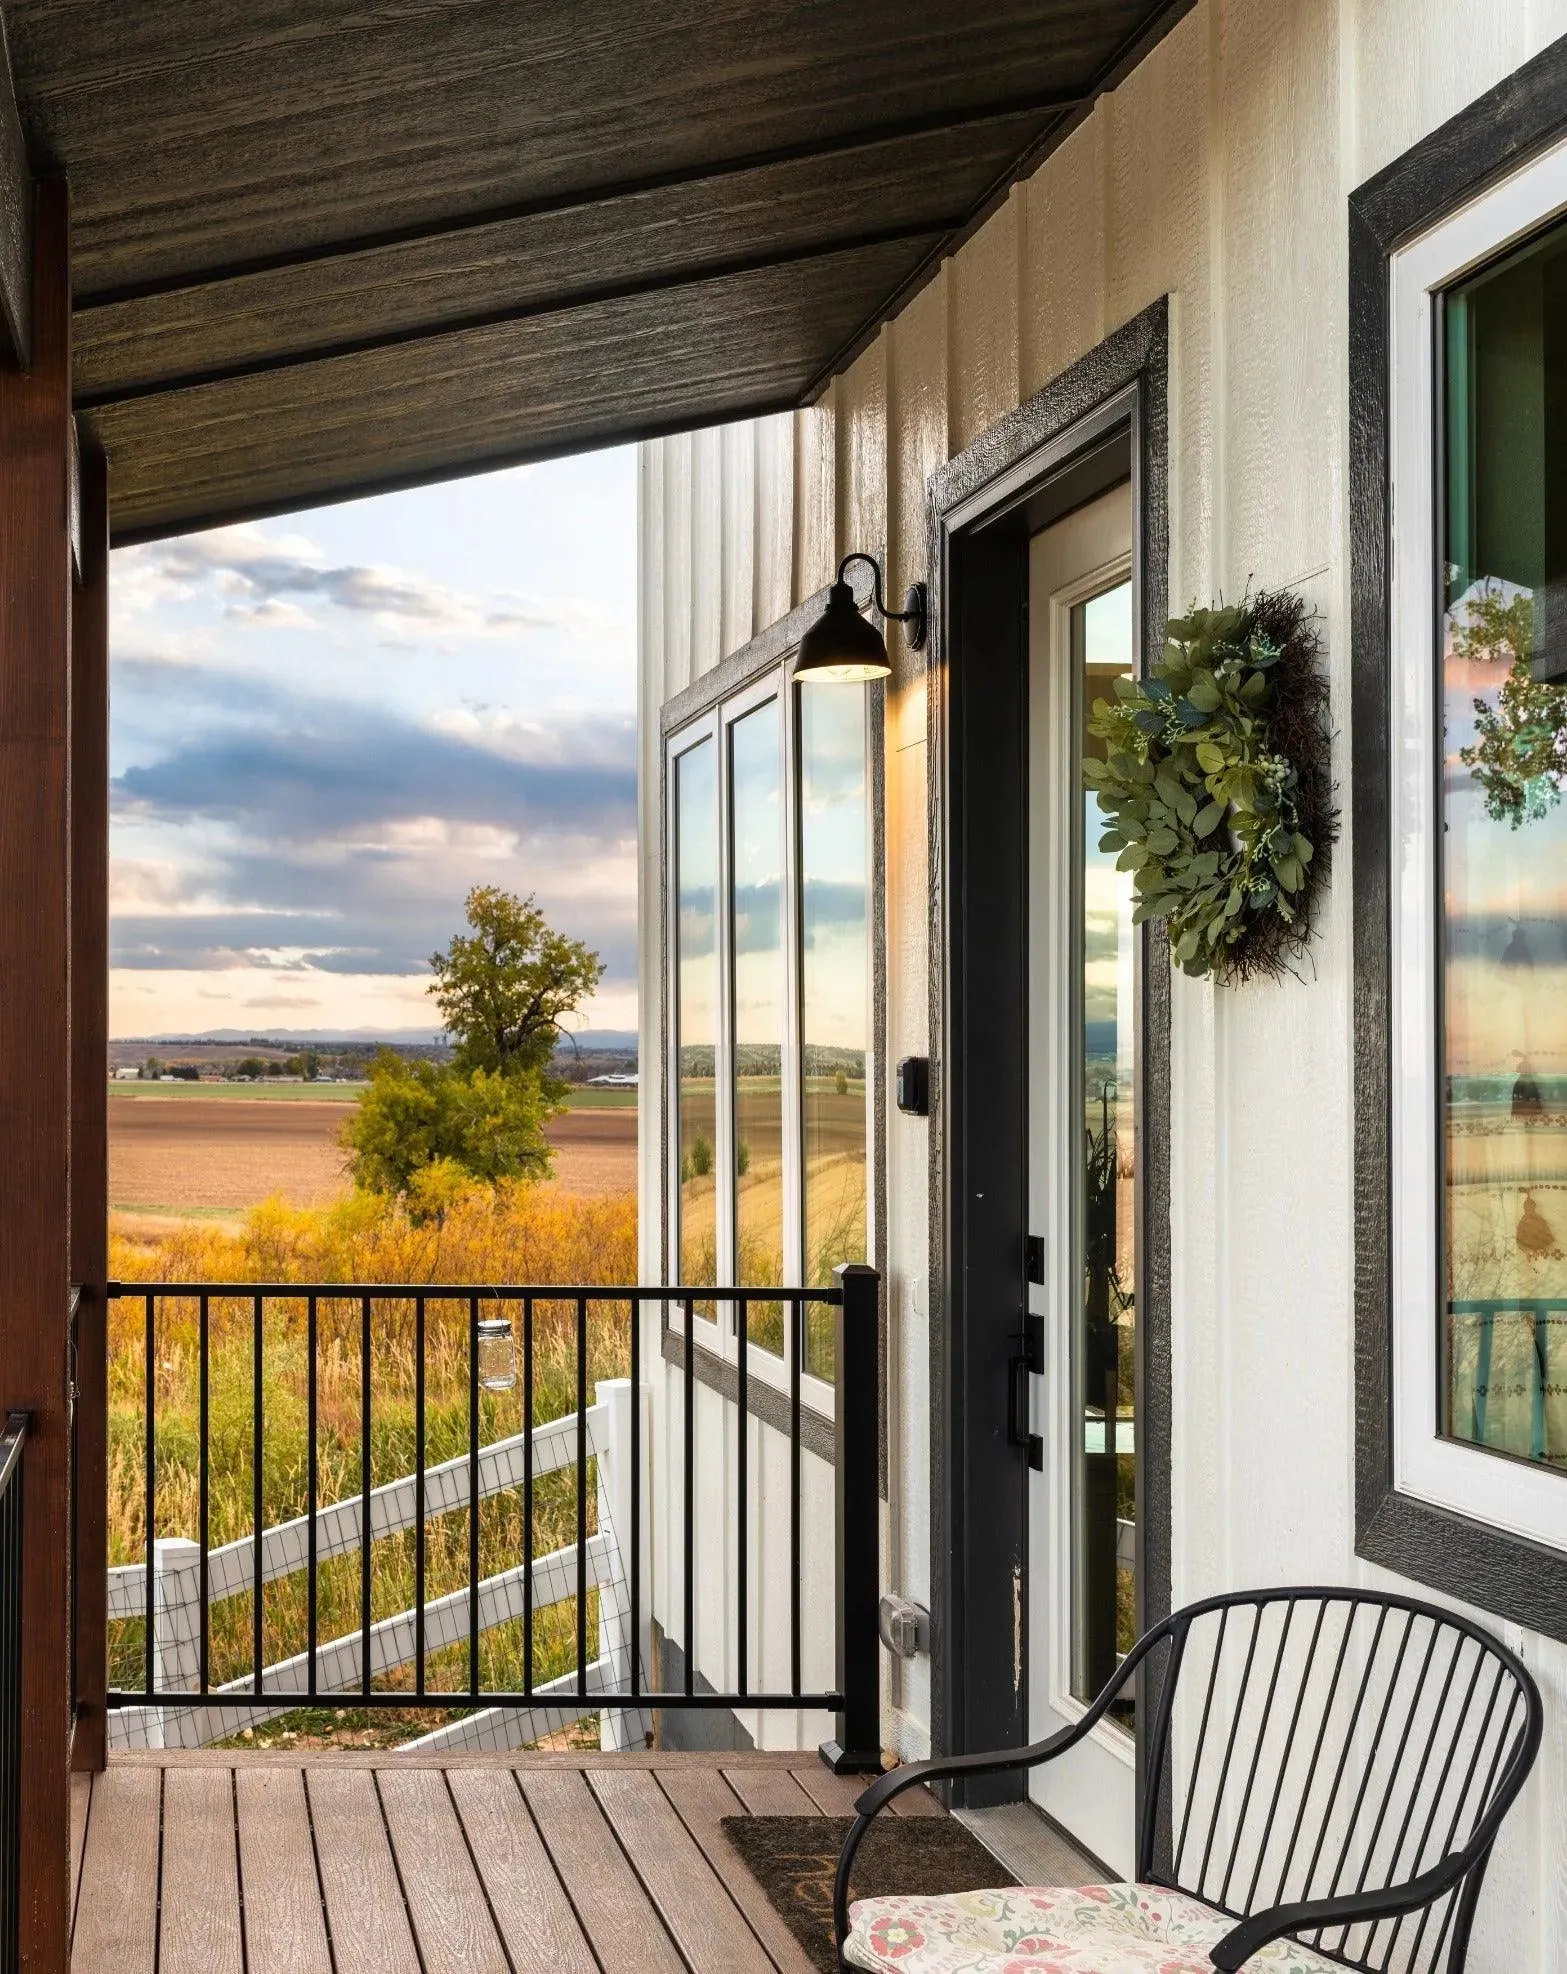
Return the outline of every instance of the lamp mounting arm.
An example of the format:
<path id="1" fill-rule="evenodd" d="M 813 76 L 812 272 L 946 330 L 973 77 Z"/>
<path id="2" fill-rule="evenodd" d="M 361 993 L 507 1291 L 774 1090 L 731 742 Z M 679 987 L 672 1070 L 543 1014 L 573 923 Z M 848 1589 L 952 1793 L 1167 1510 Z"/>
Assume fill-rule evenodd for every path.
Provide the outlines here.
<path id="1" fill-rule="evenodd" d="M 905 593 L 903 610 L 897 611 L 888 609 L 883 594 L 881 568 L 875 558 L 866 553 L 855 551 L 845 556 L 840 563 L 836 579 L 839 584 L 846 584 L 846 572 L 851 564 L 858 562 L 867 565 L 872 572 L 872 598 L 874 609 L 886 620 L 909 625 L 906 635 L 910 649 L 918 651 L 924 647 L 928 632 L 928 596 L 925 583 L 914 583 Z"/>

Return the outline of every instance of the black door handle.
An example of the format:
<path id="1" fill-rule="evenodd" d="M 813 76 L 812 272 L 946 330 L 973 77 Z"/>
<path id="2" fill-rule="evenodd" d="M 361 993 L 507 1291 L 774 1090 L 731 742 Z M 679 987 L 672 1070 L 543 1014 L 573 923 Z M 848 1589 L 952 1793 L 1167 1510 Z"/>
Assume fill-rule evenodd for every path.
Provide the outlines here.
<path id="1" fill-rule="evenodd" d="M 1020 1354 L 1009 1359 L 1008 1424 L 1008 1443 L 1024 1451 L 1030 1469 L 1042 1471 L 1044 1466 L 1044 1445 L 1042 1437 L 1029 1431 L 1028 1378 L 1031 1367 L 1029 1357 Z"/>

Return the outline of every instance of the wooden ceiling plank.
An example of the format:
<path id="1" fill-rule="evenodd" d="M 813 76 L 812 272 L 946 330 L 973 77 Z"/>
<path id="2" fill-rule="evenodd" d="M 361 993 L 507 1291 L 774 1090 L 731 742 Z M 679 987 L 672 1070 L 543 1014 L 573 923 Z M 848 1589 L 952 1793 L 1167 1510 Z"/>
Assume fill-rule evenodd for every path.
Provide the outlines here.
<path id="1" fill-rule="evenodd" d="M 116 461 L 115 538 L 179 531 L 287 506 L 350 497 L 404 483 L 780 409 L 796 400 L 822 330 L 841 334 L 891 276 L 891 267 L 873 254 L 818 268 L 815 281 L 801 281 L 794 270 L 769 270 L 713 286 L 698 311 L 682 293 L 668 293 L 490 329 L 409 350 L 388 351 L 99 410 L 83 422 Z M 365 419 L 366 403 L 379 409 L 373 424 Z"/>
<path id="2" fill-rule="evenodd" d="M 909 225 L 944 233 L 1027 130 L 1016 121 L 990 133 L 978 151 L 966 133 L 868 154 L 851 178 L 833 163 L 817 161 L 748 174 L 717 187 L 697 186 L 641 195 L 591 215 L 575 212 L 505 223 L 467 234 L 235 279 L 232 283 L 76 311 L 75 384 L 78 401 L 109 401 L 131 390 L 210 369 L 245 369 L 258 359 L 317 351 L 352 338 L 369 342 L 404 329 L 450 327 L 481 310 L 498 315 L 544 301 L 581 303 L 613 267 L 626 285 L 683 271 L 693 279 L 746 259 L 837 248 Z"/>
<path id="3" fill-rule="evenodd" d="M 958 115 L 940 113 L 794 143 L 708 163 L 437 218 L 362 236 L 329 239 L 293 250 L 107 288 L 79 288 L 74 300 L 77 311 L 95 311 L 159 297 L 191 295 L 251 278 L 455 239 L 466 241 L 524 221 L 581 213 L 602 224 L 616 206 L 632 203 L 644 209 L 651 195 L 724 186 L 730 180 L 758 179 L 798 166 L 830 164 L 859 156 L 867 161 L 866 178 L 876 174 L 875 153 L 913 150 L 923 154 L 931 144 L 955 137 L 986 153 L 994 146 L 1006 157 L 1015 156 L 1019 125 L 1032 127 L 1080 104 L 1079 94 L 1058 92 L 982 105 Z"/>
<path id="4" fill-rule="evenodd" d="M 552 293 L 508 307 L 486 309 L 470 317 L 377 330 L 367 335 L 271 355 L 262 355 L 189 373 L 152 378 L 140 384 L 77 392 L 77 409 L 88 410 L 207 387 L 384 350 L 402 348 L 516 322 L 562 314 L 605 303 L 678 290 L 695 290 L 736 276 L 820 261 L 829 253 L 864 253 L 889 246 L 908 246 L 917 259 L 943 236 L 944 227 L 926 224 L 829 244 L 813 242 L 787 252 L 772 249 L 728 263 L 697 269 L 682 267 L 561 295 Z"/>

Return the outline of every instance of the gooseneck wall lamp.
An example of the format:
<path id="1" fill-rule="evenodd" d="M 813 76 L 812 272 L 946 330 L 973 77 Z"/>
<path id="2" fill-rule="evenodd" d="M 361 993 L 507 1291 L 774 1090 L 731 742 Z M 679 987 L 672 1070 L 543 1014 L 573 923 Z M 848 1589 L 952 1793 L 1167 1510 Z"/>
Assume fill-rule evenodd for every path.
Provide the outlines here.
<path id="1" fill-rule="evenodd" d="M 888 611 L 883 597 L 881 569 L 872 556 L 853 552 L 842 560 L 822 614 L 801 640 L 794 677 L 804 682 L 857 682 L 890 675 L 891 667 L 883 634 L 863 616 L 845 574 L 852 563 L 863 562 L 872 570 L 872 599 L 875 612 L 885 620 L 908 624 L 907 638 L 911 649 L 922 650 L 927 636 L 927 594 L 925 585 L 917 582 L 906 591 L 903 611 Z"/>

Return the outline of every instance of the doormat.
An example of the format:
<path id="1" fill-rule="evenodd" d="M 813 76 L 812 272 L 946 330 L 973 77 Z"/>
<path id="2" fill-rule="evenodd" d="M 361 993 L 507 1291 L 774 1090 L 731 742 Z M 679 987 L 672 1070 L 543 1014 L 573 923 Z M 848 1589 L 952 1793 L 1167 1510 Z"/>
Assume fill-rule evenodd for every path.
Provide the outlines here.
<path id="1" fill-rule="evenodd" d="M 848 1817 L 761 1815 L 723 1818 L 723 1831 L 820 1974 L 839 1974 L 833 1936 L 833 1887 L 839 1852 L 852 1824 Z M 876 1820 L 857 1854 L 851 1882 L 851 1897 L 928 1895 L 1011 1886 L 1019 1881 L 958 1820 L 949 1816 L 900 1818 L 883 1815 Z"/>

